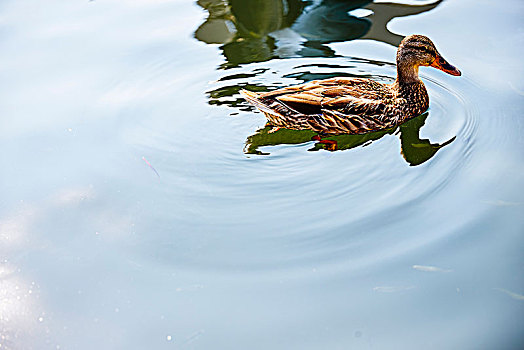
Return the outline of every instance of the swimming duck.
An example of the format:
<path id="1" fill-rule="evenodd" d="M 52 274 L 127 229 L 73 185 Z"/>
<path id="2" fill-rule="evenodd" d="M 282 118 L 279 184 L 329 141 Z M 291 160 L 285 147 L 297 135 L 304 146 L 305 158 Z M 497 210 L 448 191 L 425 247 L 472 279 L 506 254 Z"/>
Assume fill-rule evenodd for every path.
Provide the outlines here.
<path id="1" fill-rule="evenodd" d="M 418 66 L 430 66 L 455 76 L 460 76 L 461 72 L 442 57 L 431 40 L 423 35 L 411 35 L 404 38 L 399 46 L 396 57 L 397 69 L 397 78 L 393 84 L 383 84 L 369 79 L 359 78 L 335 78 L 313 81 L 264 93 L 257 93 L 245 90 L 240 91 L 244 98 L 266 115 L 269 124 L 275 128 L 283 128 L 297 130 L 307 129 L 324 134 L 361 134 L 393 127 L 426 111 L 429 106 L 429 99 L 426 88 L 418 76 Z"/>

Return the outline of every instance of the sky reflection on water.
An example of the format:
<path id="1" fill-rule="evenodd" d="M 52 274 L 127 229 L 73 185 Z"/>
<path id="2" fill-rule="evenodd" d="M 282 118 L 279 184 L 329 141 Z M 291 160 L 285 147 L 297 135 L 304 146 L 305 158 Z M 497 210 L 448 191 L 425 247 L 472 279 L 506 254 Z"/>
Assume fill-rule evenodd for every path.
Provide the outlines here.
<path id="1" fill-rule="evenodd" d="M 501 3 L 464 1 L 410 2 L 411 6 L 367 2 L 313 1 L 286 1 L 288 13 L 278 18 L 265 14 L 284 10 L 284 1 L 269 1 L 247 28 L 261 36 L 251 39 L 234 25 L 227 40 L 201 41 L 202 25 L 218 13 L 203 9 L 204 1 L 138 0 L 77 2 L 10 0 L 1 3 L 0 60 L 0 163 L 0 341 L 3 349 L 214 349 L 348 349 L 443 349 L 522 348 L 524 323 L 523 234 L 524 142 L 522 117 L 524 78 L 521 59 L 524 43 L 521 0 Z M 346 150 L 308 152 L 317 141 L 295 144 L 253 140 L 264 133 L 265 118 L 238 98 L 238 86 L 268 89 L 299 83 L 322 75 L 343 74 L 389 81 L 395 77 L 394 59 L 397 36 L 416 32 L 427 35 L 465 73 L 459 80 L 432 69 L 420 70 L 432 101 L 428 115 L 402 127 L 408 133 L 386 134 L 370 143 L 350 140 Z M 355 31 L 345 39 L 336 31 L 316 42 L 315 16 L 348 4 L 374 11 L 340 15 Z M 433 152 L 436 144 L 448 144 L 427 158 L 417 147 Z M 269 155 L 245 154 L 250 145 Z M 379 31 L 380 40 L 359 40 Z M 241 11 L 232 1 L 230 11 Z"/>

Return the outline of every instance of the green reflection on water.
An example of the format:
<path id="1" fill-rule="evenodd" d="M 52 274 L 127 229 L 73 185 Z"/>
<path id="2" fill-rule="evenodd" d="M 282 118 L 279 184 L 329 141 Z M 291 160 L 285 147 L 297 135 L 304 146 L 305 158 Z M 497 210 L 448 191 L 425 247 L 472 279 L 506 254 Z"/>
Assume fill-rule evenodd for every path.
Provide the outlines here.
<path id="1" fill-rule="evenodd" d="M 312 141 L 316 141 L 314 145 L 309 151 L 317 151 L 322 149 L 330 151 L 338 151 L 351 149 L 360 146 L 364 146 L 387 135 L 393 134 L 398 130 L 401 143 L 401 153 L 406 161 L 412 166 L 420 165 L 428 160 L 435 155 L 438 150 L 454 141 L 455 137 L 441 144 L 436 143 L 432 143 L 427 139 L 421 139 L 419 135 L 420 130 L 425 123 L 428 114 L 427 112 L 419 116 L 408 121 L 401 126 L 381 131 L 360 135 L 340 135 L 324 137 L 318 136 L 315 132 L 308 130 L 302 131 L 283 129 L 273 132 L 271 126 L 266 126 L 247 138 L 244 152 L 248 154 L 260 154 L 262 155 L 270 153 L 260 151 L 259 148 L 266 146 L 274 146 L 284 144 L 300 144 Z"/>
<path id="2" fill-rule="evenodd" d="M 390 32 L 386 25 L 394 18 L 414 15 L 430 11 L 440 4 L 442 0 L 438 0 L 428 4 L 375 3 L 367 0 L 356 0 L 352 1 L 334 0 L 311 1 L 301 0 L 197 0 L 198 4 L 209 12 L 209 16 L 195 32 L 195 38 L 209 44 L 222 44 L 221 48 L 227 61 L 222 67 L 228 68 L 247 63 L 267 61 L 271 59 L 296 56 L 307 57 L 333 57 L 336 53 L 326 44 L 352 40 L 360 38 L 380 41 L 397 47 L 403 36 Z"/>

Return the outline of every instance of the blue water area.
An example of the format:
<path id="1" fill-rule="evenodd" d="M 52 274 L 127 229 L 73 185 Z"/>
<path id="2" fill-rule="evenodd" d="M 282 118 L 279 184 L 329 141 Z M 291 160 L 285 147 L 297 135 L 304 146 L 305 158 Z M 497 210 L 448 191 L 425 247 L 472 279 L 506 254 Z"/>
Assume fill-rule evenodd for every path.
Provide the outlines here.
<path id="1" fill-rule="evenodd" d="M 0 4 L 0 342 L 2 349 L 522 349 L 524 345 L 524 68 L 524 1 L 513 0 L 501 2 L 468 0 L 389 2 L 318 0 L 85 0 L 69 1 L 3 0 Z M 363 135 L 337 135 L 322 143 L 312 131 L 270 130 L 263 115 L 241 98 L 239 90 L 265 91 L 333 76 L 370 78 L 384 83 L 394 82 L 396 48 L 404 36 L 417 33 L 431 37 L 441 54 L 464 73 L 459 78 L 425 66 L 419 72 L 431 98 L 429 111 L 395 128 Z"/>

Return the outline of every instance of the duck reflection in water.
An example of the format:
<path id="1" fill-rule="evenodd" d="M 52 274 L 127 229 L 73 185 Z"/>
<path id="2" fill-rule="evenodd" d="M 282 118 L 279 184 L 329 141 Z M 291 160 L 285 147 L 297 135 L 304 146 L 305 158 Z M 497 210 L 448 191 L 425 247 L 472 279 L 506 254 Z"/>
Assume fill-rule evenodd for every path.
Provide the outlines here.
<path id="1" fill-rule="evenodd" d="M 209 12 L 208 19 L 195 31 L 195 38 L 209 44 L 220 44 L 227 61 L 222 67 L 226 68 L 235 67 L 241 64 L 266 61 L 274 58 L 297 57 L 332 57 L 337 55 L 327 44 L 358 39 L 369 39 L 383 42 L 397 47 L 404 36 L 391 33 L 387 28 L 388 22 L 395 18 L 418 14 L 431 10 L 440 4 L 442 0 L 421 4 L 403 4 L 383 2 L 378 3 L 364 0 L 268 0 L 197 0 L 198 4 Z"/>
<path id="2" fill-rule="evenodd" d="M 398 127 L 371 133 L 358 135 L 344 135 L 328 136 L 324 137 L 312 131 L 306 130 L 300 130 L 278 129 L 278 131 L 272 132 L 272 126 L 267 126 L 259 130 L 253 135 L 249 136 L 246 142 L 244 150 L 245 154 L 254 154 L 265 155 L 270 154 L 260 150 L 261 147 L 270 146 L 275 146 L 285 144 L 300 144 L 315 141 L 314 146 L 308 151 L 317 151 L 323 149 L 329 151 L 340 151 L 368 145 L 372 142 L 381 138 L 386 135 L 394 134 L 398 132 L 400 134 L 401 148 L 401 154 L 408 164 L 412 166 L 416 166 L 425 162 L 435 155 L 438 150 L 451 143 L 455 140 L 455 136 L 442 144 L 432 143 L 427 139 L 421 139 L 419 135 L 420 130 L 425 123 L 428 113 L 427 112 L 419 116 L 410 120 Z"/>

